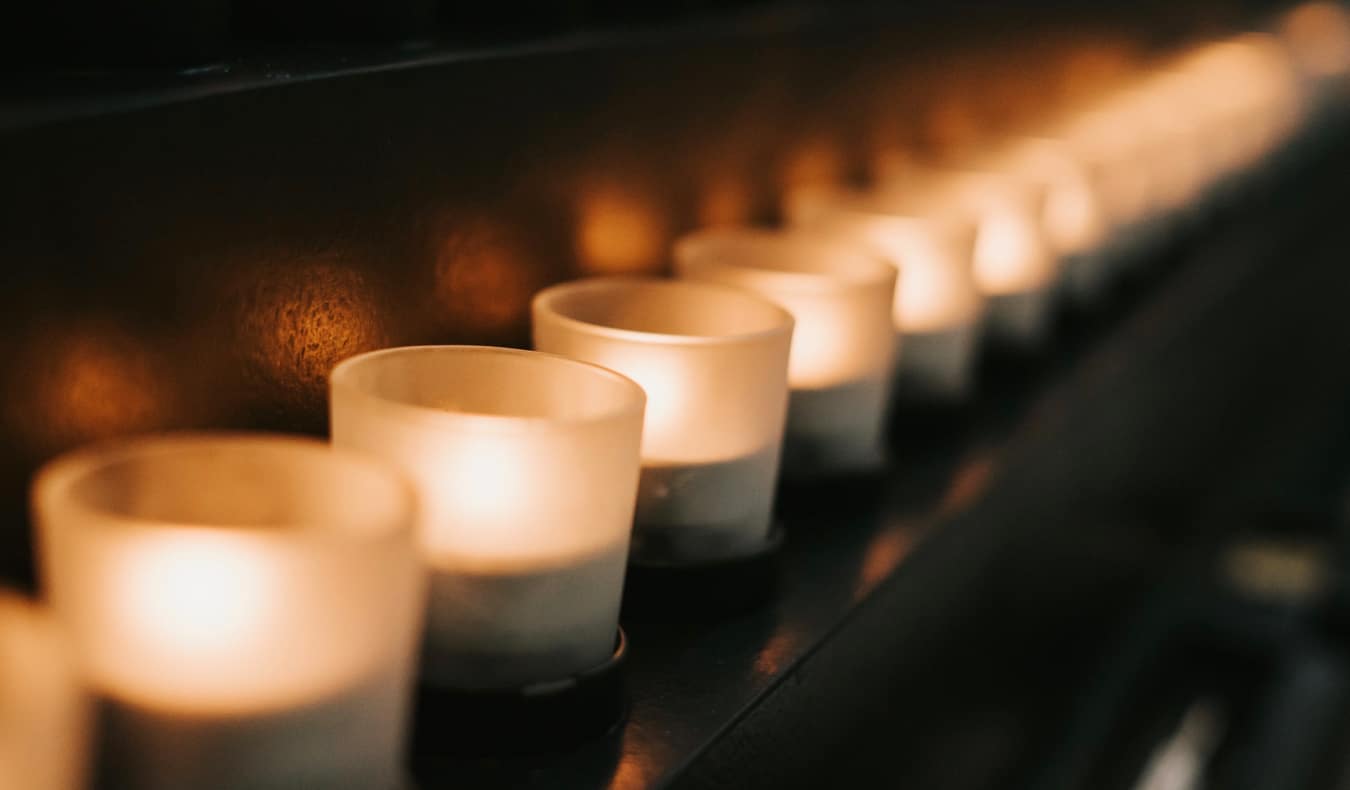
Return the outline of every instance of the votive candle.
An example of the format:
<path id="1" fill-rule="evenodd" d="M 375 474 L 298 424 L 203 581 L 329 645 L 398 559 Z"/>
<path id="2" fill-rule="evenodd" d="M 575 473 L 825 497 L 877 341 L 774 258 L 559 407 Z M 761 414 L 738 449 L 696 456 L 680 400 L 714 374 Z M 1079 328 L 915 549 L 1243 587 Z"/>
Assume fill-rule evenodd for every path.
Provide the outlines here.
<path id="1" fill-rule="evenodd" d="M 8 592 L 0 591 L 0 787 L 31 790 L 79 790 L 85 786 L 88 769 L 88 705 L 64 631 L 44 608 Z"/>
<path id="2" fill-rule="evenodd" d="M 307 786 L 379 790 L 398 786 L 415 636 L 420 618 L 423 586 L 410 533 L 415 497 L 406 480 L 384 464 L 310 440 L 272 436 L 203 434 L 130 439 L 77 451 L 48 464 L 35 480 L 34 498 L 46 595 L 71 635 L 78 667 L 101 703 L 102 758 L 98 787 L 213 790 Z"/>
<path id="3" fill-rule="evenodd" d="M 422 504 L 417 536 L 431 578 L 421 674 L 425 683 L 442 688 L 503 690 L 559 680 L 603 664 L 614 649 L 636 492 L 644 394 L 631 380 L 595 365 L 532 351 L 478 346 L 422 346 L 386 349 L 355 356 L 337 365 L 331 376 L 332 435 L 336 446 L 363 450 L 397 464 L 416 482 Z"/>
<path id="4" fill-rule="evenodd" d="M 812 214 L 792 218 L 805 228 L 867 245 L 899 270 L 899 279 L 892 307 L 892 322 L 900 337 L 897 344 L 896 379 L 899 395 L 906 400 L 957 401 L 969 394 L 985 303 L 974 276 L 973 261 L 976 225 L 967 215 L 942 207 L 858 193 L 836 195 L 827 205 L 813 207 Z"/>
<path id="5" fill-rule="evenodd" d="M 698 563 L 753 553 L 763 548 L 769 536 L 772 507 L 787 408 L 789 350 L 794 319 L 781 307 L 749 292 L 719 284 L 646 278 L 595 278 L 561 284 L 541 291 L 532 303 L 535 347 L 612 368 L 639 383 L 648 395 L 641 449 L 642 469 L 637 503 L 633 554 L 636 559 Z"/>
<path id="6" fill-rule="evenodd" d="M 875 469 L 884 462 L 882 435 L 891 387 L 895 340 L 891 314 L 897 270 L 864 247 L 810 233 L 741 228 L 697 232 L 679 239 L 674 250 L 675 271 L 682 278 L 729 285 L 753 291 L 787 309 L 795 320 L 789 360 L 789 400 L 784 455 L 784 475 L 806 477 Z"/>

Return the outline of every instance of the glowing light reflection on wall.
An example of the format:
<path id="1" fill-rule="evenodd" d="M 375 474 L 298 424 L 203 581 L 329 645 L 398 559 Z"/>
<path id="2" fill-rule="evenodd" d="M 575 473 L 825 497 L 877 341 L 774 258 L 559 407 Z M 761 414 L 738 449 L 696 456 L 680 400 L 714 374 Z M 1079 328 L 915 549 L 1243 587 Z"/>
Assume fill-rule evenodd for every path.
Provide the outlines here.
<path id="1" fill-rule="evenodd" d="M 309 407 L 323 403 L 329 370 L 338 362 L 354 354 L 384 346 L 389 342 L 372 286 L 360 271 L 327 261 L 281 263 L 251 272 L 255 279 L 241 299 L 237 330 L 246 362 L 293 405 Z"/>
<path id="2" fill-rule="evenodd" d="M 39 330 L 26 340 L 16 369 L 22 371 L 17 394 L 8 401 L 7 416 L 15 432 L 25 440 L 29 450 L 39 454 L 47 454 L 93 440 L 161 427 L 174 409 L 173 387 L 163 361 L 141 338 L 111 322 L 87 321 Z"/>
<path id="3" fill-rule="evenodd" d="M 581 268 L 585 273 L 610 274 L 652 272 L 658 270 L 664 262 L 671 233 L 670 221 L 660 204 L 652 197 L 633 187 L 608 184 L 586 190 L 581 195 L 576 209 L 575 250 Z"/>
<path id="4" fill-rule="evenodd" d="M 478 222 L 450 234 L 438 245 L 434 262 L 434 290 L 436 309 L 447 322 L 475 333 L 500 333 L 525 324 L 531 296 L 542 284 L 538 266 L 526 248 L 508 227 L 496 223 Z"/>

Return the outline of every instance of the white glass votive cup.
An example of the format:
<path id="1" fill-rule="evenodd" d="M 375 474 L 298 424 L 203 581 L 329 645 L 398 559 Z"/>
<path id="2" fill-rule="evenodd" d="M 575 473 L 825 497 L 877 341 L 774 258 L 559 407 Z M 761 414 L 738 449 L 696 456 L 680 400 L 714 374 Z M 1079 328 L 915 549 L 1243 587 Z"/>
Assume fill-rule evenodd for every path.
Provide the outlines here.
<path id="1" fill-rule="evenodd" d="M 457 689 L 507 689 L 565 678 L 605 663 L 614 649 L 637 485 L 645 394 L 630 380 L 594 365 L 539 352 L 479 346 L 423 346 L 386 349 L 359 355 L 338 364 L 331 376 L 332 435 L 335 445 L 363 450 L 397 464 L 415 481 L 423 504 L 417 533 L 431 577 L 421 676 L 429 685 Z"/>
<path id="2" fill-rule="evenodd" d="M 80 671 L 102 704 L 99 786 L 134 788 L 290 788 L 300 784 L 357 790 L 382 790 L 399 785 L 412 669 L 424 587 L 410 531 L 416 499 L 407 481 L 389 466 L 306 439 L 244 434 L 202 434 L 143 438 L 96 446 L 61 457 L 42 469 L 34 484 L 34 507 L 39 529 L 41 567 L 48 599 L 70 633 Z"/>
<path id="3" fill-rule="evenodd" d="M 973 260 L 975 282 L 988 300 L 984 327 L 992 339 L 1007 345 L 1033 349 L 1044 341 L 1049 329 L 1058 261 L 1049 242 L 1043 221 L 1046 193 L 1044 186 L 1003 171 L 951 168 L 930 172 L 930 191 L 915 199 L 930 200 L 942 206 L 950 201 L 952 208 L 943 210 L 968 212 L 976 224 Z"/>
<path id="4" fill-rule="evenodd" d="M 1026 181 L 1045 192 L 1045 200 L 1041 217 L 1047 242 L 1058 261 L 1058 290 L 1080 304 L 1092 303 L 1099 292 L 1109 230 L 1105 201 L 1094 173 L 1092 160 L 1068 141 L 1048 133 L 1043 136 L 1014 138 L 990 158 L 990 166 Z"/>
<path id="5" fill-rule="evenodd" d="M 88 705 L 64 631 L 45 609 L 0 589 L 0 787 L 33 790 L 80 790 L 85 787 L 88 771 Z"/>
<path id="6" fill-rule="evenodd" d="M 976 223 L 959 213 L 929 213 L 909 202 L 855 194 L 837 196 L 829 205 L 820 207 L 801 223 L 808 229 L 868 246 L 900 272 L 892 312 L 893 326 L 899 335 L 895 371 L 897 394 L 903 400 L 956 401 L 969 395 L 986 301 L 975 281 L 973 263 Z"/>
<path id="7" fill-rule="evenodd" d="M 642 445 L 642 472 L 638 496 L 633 555 L 636 560 L 695 563 L 751 554 L 763 548 L 768 538 L 788 400 L 787 378 L 793 319 L 783 308 L 751 293 L 719 284 L 639 278 L 598 278 L 561 284 L 541 291 L 533 301 L 533 334 L 537 348 L 596 363 L 620 372 L 638 382 L 648 394 Z"/>
<path id="8" fill-rule="evenodd" d="M 1305 85 L 1304 90 L 1318 111 L 1325 111 L 1332 102 L 1344 100 L 1344 82 L 1350 71 L 1350 11 L 1343 4 L 1326 0 L 1316 0 L 1296 5 L 1280 16 L 1275 31 L 1298 69 L 1300 77 Z"/>
<path id="9" fill-rule="evenodd" d="M 819 234 L 742 228 L 704 231 L 685 236 L 675 244 L 675 271 L 683 279 L 720 283 L 752 291 L 784 307 L 795 318 L 789 362 L 790 393 L 783 464 L 785 477 L 810 477 L 876 469 L 884 463 L 883 435 L 892 382 L 896 335 L 891 321 L 897 270 L 863 246 L 830 239 Z"/>

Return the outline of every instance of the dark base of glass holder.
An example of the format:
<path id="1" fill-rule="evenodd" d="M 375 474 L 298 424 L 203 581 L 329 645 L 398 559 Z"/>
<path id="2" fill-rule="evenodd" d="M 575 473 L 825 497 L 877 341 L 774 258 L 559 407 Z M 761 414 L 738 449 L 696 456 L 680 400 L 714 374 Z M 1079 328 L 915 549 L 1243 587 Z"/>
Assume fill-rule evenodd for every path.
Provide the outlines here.
<path id="1" fill-rule="evenodd" d="M 619 628 L 614 653 L 604 664 L 568 677 L 511 689 L 450 689 L 421 684 L 415 701 L 412 737 L 412 761 L 415 774 L 435 772 L 442 763 L 469 756 L 509 756 L 566 751 L 583 742 L 598 738 L 617 729 L 628 712 L 624 675 L 628 652 L 627 636 Z"/>
<path id="2" fill-rule="evenodd" d="M 753 553 L 722 559 L 698 562 L 656 561 L 645 559 L 631 559 L 627 571 L 624 594 L 623 617 L 638 622 L 682 622 L 715 620 L 739 614 L 760 607 L 772 599 L 776 593 L 779 561 L 784 534 L 780 525 L 774 525 L 764 546 Z"/>

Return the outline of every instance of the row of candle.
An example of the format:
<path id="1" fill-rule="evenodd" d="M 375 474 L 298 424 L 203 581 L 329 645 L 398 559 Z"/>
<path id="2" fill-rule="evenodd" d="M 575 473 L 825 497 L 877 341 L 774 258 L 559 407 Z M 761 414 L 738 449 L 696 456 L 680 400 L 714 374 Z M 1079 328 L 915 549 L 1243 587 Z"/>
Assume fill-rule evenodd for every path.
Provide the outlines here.
<path id="1" fill-rule="evenodd" d="M 674 249 L 676 279 L 597 278 L 547 288 L 533 300 L 535 351 L 450 346 L 385 349 L 342 361 L 331 375 L 332 446 L 297 438 L 233 435 L 147 437 L 76 451 L 49 464 L 35 481 L 33 499 L 49 614 L 16 599 L 0 598 L 0 784 L 47 790 L 80 786 L 86 711 L 77 688 L 90 688 L 101 699 L 104 785 L 143 788 L 398 787 L 409 681 L 419 663 L 423 683 L 457 689 L 524 688 L 553 682 L 605 662 L 614 648 L 625 568 L 630 561 L 695 564 L 755 553 L 768 541 L 778 465 L 792 478 L 863 472 L 883 465 L 882 427 L 894 396 L 951 399 L 966 395 L 975 348 L 982 337 L 1029 347 L 1043 341 L 1057 294 L 1085 304 L 1179 225 L 1218 204 L 1337 96 L 1350 69 L 1350 23 L 1337 7 L 1312 3 L 1284 18 L 1281 38 L 1251 34 L 1178 55 L 1042 128 L 955 161 L 901 165 L 872 190 L 811 189 L 787 195 L 788 230 L 712 229 L 683 237 Z"/>

